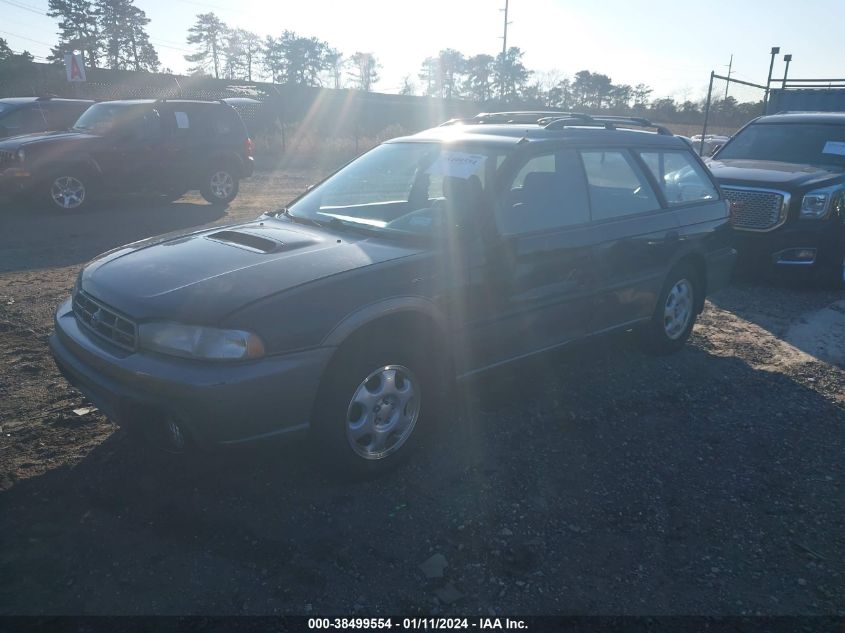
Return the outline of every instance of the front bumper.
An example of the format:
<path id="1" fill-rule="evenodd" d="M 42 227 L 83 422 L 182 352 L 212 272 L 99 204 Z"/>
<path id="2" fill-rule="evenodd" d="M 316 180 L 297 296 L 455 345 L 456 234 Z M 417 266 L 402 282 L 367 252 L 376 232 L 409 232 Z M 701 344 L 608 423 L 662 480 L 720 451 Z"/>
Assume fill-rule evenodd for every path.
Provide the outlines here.
<path id="1" fill-rule="evenodd" d="M 193 361 L 140 352 L 130 353 L 108 348 L 108 344 L 79 327 L 68 299 L 59 308 L 55 317 L 55 332 L 48 338 L 51 352 L 61 373 L 109 417 L 119 424 L 134 425 L 156 424 L 167 419 L 176 419 L 196 444 L 208 446 L 253 441 L 307 428 L 320 380 L 334 348 L 321 348 L 242 363 L 217 363 Z"/>
<path id="2" fill-rule="evenodd" d="M 761 268 L 828 269 L 842 267 L 842 259 L 845 252 L 845 224 L 839 218 L 828 220 L 790 220 L 784 225 L 770 232 L 753 232 L 734 230 L 735 242 L 740 253 L 740 268 Z"/>
<path id="3" fill-rule="evenodd" d="M 15 167 L 10 167 L 0 171 L 0 195 L 11 196 L 22 193 L 29 189 L 33 180 L 32 174 L 24 169 Z"/>

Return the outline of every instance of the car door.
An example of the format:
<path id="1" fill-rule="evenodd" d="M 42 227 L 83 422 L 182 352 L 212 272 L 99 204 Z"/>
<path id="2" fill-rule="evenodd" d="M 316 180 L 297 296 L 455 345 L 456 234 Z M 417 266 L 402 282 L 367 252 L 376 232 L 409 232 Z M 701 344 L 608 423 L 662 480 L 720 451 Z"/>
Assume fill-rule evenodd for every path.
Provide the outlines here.
<path id="1" fill-rule="evenodd" d="M 550 148 L 518 157 L 505 167 L 495 211 L 495 230 L 483 248 L 475 253 L 469 267 L 469 301 L 464 339 L 469 343 L 471 363 L 478 369 L 549 348 L 585 335 L 591 318 L 595 285 L 593 251 L 598 237 L 590 222 L 586 187 L 576 152 L 566 149 Z"/>
<path id="2" fill-rule="evenodd" d="M 661 194 L 657 192 L 643 165 L 627 148 L 583 148 L 579 153 L 586 175 L 590 200 L 591 218 L 599 233 L 600 239 L 595 251 L 595 263 L 601 291 L 597 297 L 591 331 L 599 332 L 650 317 L 670 262 L 679 244 L 679 228 L 675 214 L 668 208 Z"/>
<path id="3" fill-rule="evenodd" d="M 162 159 L 163 153 L 164 132 L 160 114 L 156 109 L 150 108 L 136 111 L 125 118 L 117 129 L 104 140 L 100 163 L 107 175 L 109 188 L 142 193 L 162 191 L 162 182 L 167 166 Z"/>

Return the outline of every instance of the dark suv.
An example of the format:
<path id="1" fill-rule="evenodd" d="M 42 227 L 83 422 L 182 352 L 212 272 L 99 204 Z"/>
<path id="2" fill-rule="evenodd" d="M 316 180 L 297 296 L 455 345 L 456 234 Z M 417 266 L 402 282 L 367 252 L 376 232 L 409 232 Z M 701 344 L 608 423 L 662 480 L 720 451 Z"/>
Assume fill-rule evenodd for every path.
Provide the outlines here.
<path id="1" fill-rule="evenodd" d="M 94 102 L 90 100 L 66 99 L 47 97 L 19 97 L 0 99 L 0 138 L 53 130 L 64 130 L 72 126 L 82 113 L 90 107 Z"/>
<path id="2" fill-rule="evenodd" d="M 173 100 L 104 101 L 91 106 L 76 122 L 68 132 L 30 135 L 0 141 L 0 190 L 15 194 L 27 193 L 58 210 L 75 211 L 88 206 L 99 194 L 128 192 L 161 195 L 174 199 L 193 189 L 199 189 L 204 198 L 213 204 L 226 205 L 236 197 L 241 179 L 253 173 L 253 145 L 237 112 L 230 106 L 221 102 Z"/>
<path id="3" fill-rule="evenodd" d="M 823 279 L 841 285 L 845 276 L 845 113 L 785 113 L 757 118 L 742 129 L 715 154 L 709 165 L 731 204 L 732 225 L 735 229 L 741 258 L 751 266 L 816 272 Z"/>
<path id="4" fill-rule="evenodd" d="M 484 115 L 387 142 L 355 160 L 284 208 L 250 222 L 136 243 L 105 254 L 83 268 L 72 295 L 57 311 L 50 347 L 61 371 L 112 419 L 159 432 L 173 450 L 188 444 L 236 444 L 308 429 L 332 462 L 370 470 L 393 462 L 408 450 L 453 381 L 593 335 L 635 328 L 647 349 L 662 354 L 680 349 L 688 337 L 706 296 L 728 280 L 736 253 L 729 245 L 728 207 L 711 176 L 689 145 L 660 127 L 658 133 L 616 128 L 649 125 L 646 121 L 521 113 Z"/>

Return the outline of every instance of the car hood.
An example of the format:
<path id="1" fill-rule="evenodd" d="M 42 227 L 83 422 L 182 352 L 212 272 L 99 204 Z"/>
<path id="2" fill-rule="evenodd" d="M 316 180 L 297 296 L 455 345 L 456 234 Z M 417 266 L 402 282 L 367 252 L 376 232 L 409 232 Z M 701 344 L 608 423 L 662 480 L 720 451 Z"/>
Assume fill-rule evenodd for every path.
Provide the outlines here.
<path id="1" fill-rule="evenodd" d="M 822 186 L 830 182 L 843 178 L 843 170 L 828 170 L 813 165 L 754 160 L 736 159 L 714 160 L 707 161 L 708 166 L 721 185 L 731 185 L 761 186 L 791 190 L 803 189 L 817 185 Z"/>
<path id="2" fill-rule="evenodd" d="M 267 219 L 246 223 L 212 228 L 197 232 L 149 239 L 116 249 L 97 258 L 82 270 L 80 284 L 85 292 L 136 320 L 162 319 L 208 325 L 217 324 L 227 315 L 257 301 L 319 279 L 413 255 L 422 251 L 403 243 L 398 243 L 346 233 L 336 234 L 320 229 L 279 220 Z"/>
<path id="3" fill-rule="evenodd" d="M 99 137 L 88 133 L 63 131 L 58 131 L 54 132 L 38 133 L 14 136 L 0 140 L 0 149 L 9 150 L 16 150 L 20 148 L 35 145 L 43 146 L 55 143 L 82 142 L 86 142 Z"/>

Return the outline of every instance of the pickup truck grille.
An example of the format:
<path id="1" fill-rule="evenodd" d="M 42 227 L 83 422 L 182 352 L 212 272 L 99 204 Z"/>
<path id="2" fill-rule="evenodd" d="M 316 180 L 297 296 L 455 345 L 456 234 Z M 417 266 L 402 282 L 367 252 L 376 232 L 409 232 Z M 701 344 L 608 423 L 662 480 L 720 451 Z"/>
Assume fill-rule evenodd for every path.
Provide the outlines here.
<path id="1" fill-rule="evenodd" d="M 73 311 L 78 323 L 89 331 L 115 345 L 129 351 L 136 351 L 137 328 L 135 323 L 119 314 L 81 290 L 77 290 L 73 298 Z"/>
<path id="2" fill-rule="evenodd" d="M 778 227 L 785 222 L 789 203 L 789 194 L 780 191 L 744 188 L 722 187 L 725 195 L 730 204 L 731 224 L 736 230 L 755 231 L 768 231 Z"/>
<path id="3" fill-rule="evenodd" d="M 16 157 L 14 152 L 6 150 L 0 150 L 0 170 L 5 169 L 13 165 L 16 161 Z"/>

